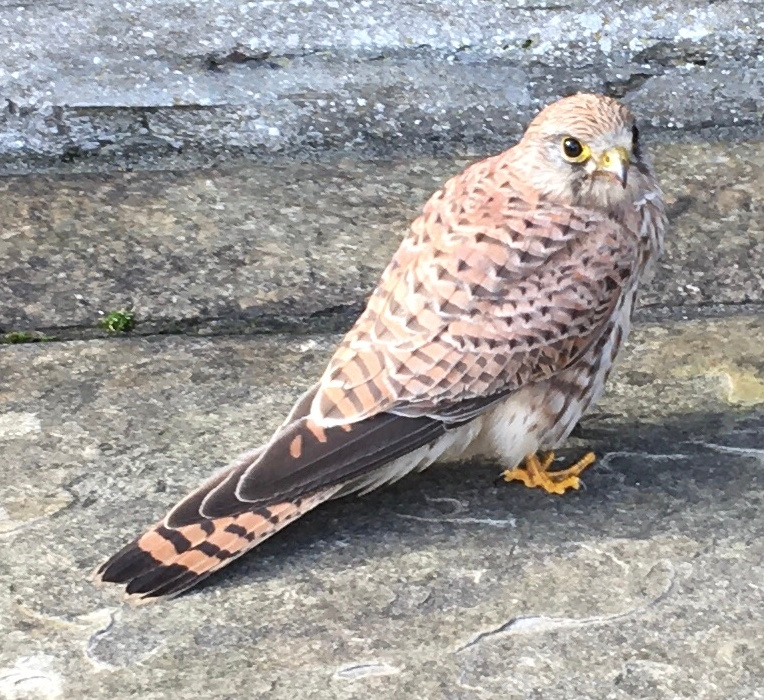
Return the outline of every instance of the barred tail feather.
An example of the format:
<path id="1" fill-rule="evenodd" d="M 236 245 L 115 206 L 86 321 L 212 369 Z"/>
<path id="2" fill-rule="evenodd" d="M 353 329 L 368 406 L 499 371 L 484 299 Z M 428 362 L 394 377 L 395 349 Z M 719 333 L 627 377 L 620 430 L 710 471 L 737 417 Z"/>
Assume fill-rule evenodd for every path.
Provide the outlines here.
<path id="1" fill-rule="evenodd" d="M 296 405 L 288 420 L 265 446 L 245 453 L 182 500 L 154 527 L 110 558 L 95 573 L 95 580 L 125 585 L 130 598 L 144 601 L 179 594 L 254 547 L 302 515 L 330 498 L 358 490 L 367 491 L 432 461 L 428 454 L 457 423 L 450 425 L 438 418 L 422 416 L 413 417 L 384 413 L 356 422 L 323 427 L 303 413 L 309 409 L 312 392 L 308 392 Z"/>
<path id="2" fill-rule="evenodd" d="M 169 528 L 163 520 L 113 556 L 98 569 L 95 576 L 97 581 L 125 585 L 128 598 L 133 602 L 147 602 L 158 598 L 178 595 L 245 553 L 333 495 L 339 488 L 334 487 L 308 497 L 261 507 L 229 517 L 205 518 L 196 523 Z"/>

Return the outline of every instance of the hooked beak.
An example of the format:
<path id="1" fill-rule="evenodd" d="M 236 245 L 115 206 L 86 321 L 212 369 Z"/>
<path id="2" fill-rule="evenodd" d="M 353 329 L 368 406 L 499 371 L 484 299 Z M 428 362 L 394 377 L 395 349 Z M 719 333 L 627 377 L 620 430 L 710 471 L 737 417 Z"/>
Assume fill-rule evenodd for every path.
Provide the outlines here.
<path id="1" fill-rule="evenodd" d="M 628 170 L 630 163 L 630 156 L 626 148 L 618 146 L 604 151 L 597 162 L 597 167 L 595 172 L 599 172 L 615 176 L 624 189 L 627 185 Z"/>

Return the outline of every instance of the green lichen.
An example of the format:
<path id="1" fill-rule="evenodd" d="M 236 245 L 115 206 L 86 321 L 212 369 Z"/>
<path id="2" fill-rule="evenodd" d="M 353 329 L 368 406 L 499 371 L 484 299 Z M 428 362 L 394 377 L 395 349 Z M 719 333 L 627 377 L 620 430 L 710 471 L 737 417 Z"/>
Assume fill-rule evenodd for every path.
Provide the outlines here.
<path id="1" fill-rule="evenodd" d="M 106 330 L 110 333 L 125 333 L 131 331 L 135 325 L 135 318 L 133 312 L 129 310 L 123 309 L 122 310 L 112 311 L 99 320 L 98 326 Z"/>
<path id="2" fill-rule="evenodd" d="M 53 336 L 48 336 L 42 333 L 37 332 L 17 331 L 13 331 L 0 335 L 0 344 L 17 344 L 43 342 L 48 342 L 56 340 L 57 338 Z"/>
<path id="3" fill-rule="evenodd" d="M 31 333 L 22 331 L 13 331 L 3 335 L 2 342 L 6 344 L 16 344 L 34 342 L 34 337 Z"/>

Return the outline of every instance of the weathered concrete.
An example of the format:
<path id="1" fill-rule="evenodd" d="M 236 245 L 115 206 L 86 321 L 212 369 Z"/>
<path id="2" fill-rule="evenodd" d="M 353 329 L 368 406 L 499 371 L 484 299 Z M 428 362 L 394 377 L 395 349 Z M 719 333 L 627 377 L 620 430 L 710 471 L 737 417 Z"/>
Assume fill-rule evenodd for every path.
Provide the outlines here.
<path id="1" fill-rule="evenodd" d="M 0 473 L 0 697 L 5 698 L 274 698 L 472 698 L 761 700 L 764 657 L 764 318 L 749 318 L 639 326 L 600 412 L 584 423 L 580 443 L 596 447 L 602 460 L 585 475 L 586 489 L 558 498 L 494 481 L 498 466 L 482 463 L 442 466 L 369 497 L 338 502 L 310 515 L 190 595 L 160 606 L 124 609 L 112 593 L 95 590 L 85 578 L 93 567 L 227 457 L 265 437 L 300 391 L 320 371 L 335 338 L 163 338 L 25 345 L 0 349 Z"/>
<path id="2" fill-rule="evenodd" d="M 316 165 L 283 162 L 266 166 L 244 165 L 209 171 L 7 178 L 0 180 L 0 327 L 8 332 L 49 328 L 54 335 L 66 336 L 68 326 L 94 326 L 102 313 L 133 304 L 141 332 L 165 331 L 191 324 L 194 330 L 210 332 L 220 328 L 257 329 L 274 321 L 340 314 L 337 327 L 349 324 L 392 254 L 412 217 L 440 182 L 466 165 L 466 160 L 421 158 L 412 160 L 369 163 L 348 160 Z M 643 307 L 655 308 L 740 303 L 764 302 L 764 142 L 714 145 L 658 145 L 654 148 L 659 174 L 673 206 L 665 258 L 653 285 L 643 298 Z"/>
<path id="3" fill-rule="evenodd" d="M 494 1 L 426 0 L 262 0 L 244 3 L 234 0 L 135 0 L 113 3 L 85 0 L 30 3 L 4 0 L 0 4 L 0 96 L 6 105 L 0 114 L 0 162 L 13 169 L 41 162 L 81 160 L 144 164 L 182 153 L 187 156 L 337 149 L 378 152 L 496 147 L 517 134 L 530 115 L 554 96 L 581 89 L 608 91 L 636 106 L 649 126 L 663 130 L 693 133 L 701 128 L 746 125 L 761 135 L 764 93 L 761 62 L 764 10 L 760 2 L 696 0 L 679 4 L 653 0 Z"/>

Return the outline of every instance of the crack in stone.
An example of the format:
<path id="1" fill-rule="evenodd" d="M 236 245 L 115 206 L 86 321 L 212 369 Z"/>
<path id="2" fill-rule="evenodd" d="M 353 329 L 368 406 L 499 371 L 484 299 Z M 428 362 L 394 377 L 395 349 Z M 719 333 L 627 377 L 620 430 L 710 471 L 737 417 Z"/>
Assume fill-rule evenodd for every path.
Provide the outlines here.
<path id="1" fill-rule="evenodd" d="M 210 337 L 245 335 L 262 335 L 288 333 L 295 335 L 345 332 L 362 310 L 362 301 L 344 304 L 334 304 L 305 315 L 269 313 L 245 318 L 221 316 L 174 319 L 139 319 L 132 330 L 126 333 L 109 333 L 97 326 L 84 324 L 77 325 L 48 326 L 37 329 L 25 329 L 25 333 L 35 337 L 23 342 L 2 342 L 3 329 L 0 327 L 0 348 L 4 345 L 16 345 L 41 342 L 61 342 L 85 340 L 116 340 L 133 337 L 153 337 L 165 335 L 199 336 Z"/>
<path id="2" fill-rule="evenodd" d="M 673 461 L 679 459 L 691 459 L 693 455 L 680 452 L 674 453 L 650 453 L 627 450 L 619 450 L 602 454 L 598 462 L 598 467 L 601 471 L 612 472 L 611 459 L 621 457 L 630 458 L 635 458 L 639 460 L 664 461 Z"/>
<path id="3" fill-rule="evenodd" d="M 553 617 L 539 616 L 518 616 L 492 629 L 477 633 L 472 639 L 458 647 L 453 653 L 459 654 L 484 642 L 514 634 L 541 633 L 561 629 L 572 629 L 584 627 L 604 625 L 620 621 L 641 613 L 656 605 L 667 597 L 674 587 L 676 576 L 676 571 L 672 563 L 668 560 L 660 560 L 647 574 L 646 578 L 661 564 L 667 568 L 668 580 L 664 588 L 658 595 L 641 605 L 623 612 L 609 615 L 580 618 Z"/>
<path id="4" fill-rule="evenodd" d="M 48 654 L 37 654 L 29 656 L 23 656 L 17 659 L 13 667 L 0 668 L 0 697 L 9 699 L 33 697 L 48 700 L 58 700 L 63 697 L 63 677 L 55 670 L 56 660 Z"/>
<path id="5" fill-rule="evenodd" d="M 105 626 L 92 633 L 85 642 L 85 647 L 84 651 L 86 658 L 98 668 L 112 670 L 118 668 L 111 664 L 101 661 L 95 654 L 95 649 L 99 641 L 110 633 L 116 623 L 118 610 L 108 610 L 109 618 Z"/>
<path id="6" fill-rule="evenodd" d="M 401 672 L 400 668 L 384 663 L 358 663 L 340 667 L 334 674 L 334 678 L 340 680 L 357 680 L 363 678 L 374 676 L 378 676 L 395 675 Z"/>
<path id="7" fill-rule="evenodd" d="M 406 519 L 423 522 L 461 524 L 471 525 L 475 524 L 503 528 L 516 526 L 516 518 L 503 519 L 481 518 L 467 517 L 463 518 L 443 517 L 429 517 L 410 515 L 411 514 L 394 513 L 400 517 Z"/>
<path id="8" fill-rule="evenodd" d="M 305 315 L 267 313 L 249 318 L 239 318 L 223 316 L 198 317 L 175 319 L 139 319 L 134 329 L 124 334 L 110 334 L 95 325 L 66 325 L 24 329 L 33 337 L 22 343 L 0 342 L 1 346 L 42 342 L 62 342 L 86 340 L 118 340 L 131 337 L 155 337 L 165 335 L 220 337 L 243 335 L 263 335 L 287 333 L 298 335 L 305 335 L 321 333 L 342 333 L 348 330 L 363 308 L 363 300 L 344 304 L 332 305 Z M 709 318 L 729 318 L 731 314 L 747 315 L 764 313 L 764 302 L 722 301 L 669 305 L 658 302 L 642 304 L 635 312 L 635 320 L 641 323 L 672 318 L 683 321 L 690 321 Z"/>
<path id="9" fill-rule="evenodd" d="M 758 458 L 764 464 L 764 448 L 750 448 L 729 446 L 703 441 L 692 441 L 692 444 L 696 444 L 717 452 L 741 455 Z"/>
<path id="10" fill-rule="evenodd" d="M 496 519 L 492 518 L 466 517 L 453 517 L 468 510 L 468 505 L 454 498 L 433 498 L 425 496 L 426 500 L 430 503 L 449 503 L 454 505 L 454 509 L 451 513 L 440 516 L 434 516 L 430 517 L 401 513 L 394 513 L 399 517 L 420 522 L 462 524 L 471 525 L 475 524 L 501 528 L 512 527 L 516 527 L 517 522 L 515 518 Z"/>

